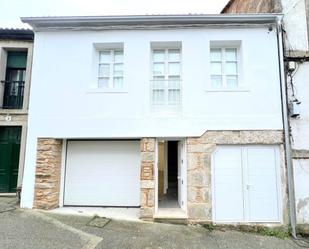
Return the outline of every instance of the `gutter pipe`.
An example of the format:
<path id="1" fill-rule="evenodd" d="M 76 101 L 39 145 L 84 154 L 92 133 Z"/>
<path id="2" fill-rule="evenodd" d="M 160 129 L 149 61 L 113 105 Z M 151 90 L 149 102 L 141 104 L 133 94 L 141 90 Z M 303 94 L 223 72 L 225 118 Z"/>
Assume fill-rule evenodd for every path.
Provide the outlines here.
<path id="1" fill-rule="evenodd" d="M 282 98 L 282 115 L 284 132 L 285 150 L 285 155 L 287 170 L 288 193 L 289 211 L 290 224 L 291 228 L 291 233 L 294 238 L 297 238 L 296 233 L 296 225 L 295 192 L 294 187 L 293 168 L 290 138 L 289 119 L 287 95 L 287 89 L 285 73 L 284 66 L 284 62 L 282 30 L 282 17 L 277 17 L 277 34 L 278 50 L 280 74 L 281 100 Z"/>

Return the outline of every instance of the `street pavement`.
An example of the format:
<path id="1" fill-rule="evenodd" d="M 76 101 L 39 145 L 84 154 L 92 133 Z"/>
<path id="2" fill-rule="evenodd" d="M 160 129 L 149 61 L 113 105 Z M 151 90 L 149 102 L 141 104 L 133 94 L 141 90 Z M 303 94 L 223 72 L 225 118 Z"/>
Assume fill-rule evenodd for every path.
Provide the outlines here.
<path id="1" fill-rule="evenodd" d="M 308 244 L 303 241 L 294 242 L 291 238 L 280 239 L 275 237 L 266 236 L 250 233 L 244 233 L 230 230 L 222 231 L 217 230 L 211 231 L 203 227 L 165 224 L 145 222 L 137 222 L 117 220 L 102 219 L 94 217 L 62 215 L 41 211 L 18 209 L 16 200 L 13 198 L 0 197 L 0 249 L 42 249 L 46 248 L 55 249 L 130 249 L 230 249 L 286 249 L 309 248 Z"/>

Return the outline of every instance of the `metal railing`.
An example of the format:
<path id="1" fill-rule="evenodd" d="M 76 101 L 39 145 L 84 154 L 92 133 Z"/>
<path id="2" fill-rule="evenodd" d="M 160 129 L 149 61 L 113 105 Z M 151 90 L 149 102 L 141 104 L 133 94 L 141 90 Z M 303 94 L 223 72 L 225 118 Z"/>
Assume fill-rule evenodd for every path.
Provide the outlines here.
<path id="1" fill-rule="evenodd" d="M 150 94 L 151 104 L 154 105 L 172 105 L 177 106 L 181 105 L 182 99 L 181 80 L 179 79 L 171 79 L 167 80 L 155 79 L 150 81 Z"/>
<path id="2" fill-rule="evenodd" d="M 1 82 L 3 86 L 3 101 L 2 108 L 5 109 L 22 109 L 23 105 L 24 91 L 25 81 L 1 81 Z"/>

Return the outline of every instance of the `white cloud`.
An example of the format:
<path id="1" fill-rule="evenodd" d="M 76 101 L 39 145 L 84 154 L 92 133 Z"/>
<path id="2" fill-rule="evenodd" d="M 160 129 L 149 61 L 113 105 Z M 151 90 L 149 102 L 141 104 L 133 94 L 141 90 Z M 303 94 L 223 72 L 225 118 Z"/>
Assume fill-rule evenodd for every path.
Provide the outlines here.
<path id="1" fill-rule="evenodd" d="M 200 14 L 211 13 L 219 13 L 222 8 L 226 4 L 227 0 L 85 0 L 6 0 L 0 0 L 0 27 L 25 27 L 25 25 L 21 23 L 19 18 L 22 16 L 44 16 L 79 15 L 112 15 L 135 14 L 183 14 L 196 13 Z"/>

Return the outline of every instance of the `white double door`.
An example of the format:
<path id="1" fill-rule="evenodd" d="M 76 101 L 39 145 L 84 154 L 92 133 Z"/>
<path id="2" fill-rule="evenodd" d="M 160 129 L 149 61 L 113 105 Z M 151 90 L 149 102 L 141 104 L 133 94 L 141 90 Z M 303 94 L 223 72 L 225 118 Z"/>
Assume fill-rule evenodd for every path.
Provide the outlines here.
<path id="1" fill-rule="evenodd" d="M 212 170 L 213 174 L 213 217 L 214 221 L 221 222 L 280 222 L 281 218 L 280 191 L 280 172 L 279 151 L 278 146 L 220 146 L 213 156 Z"/>

